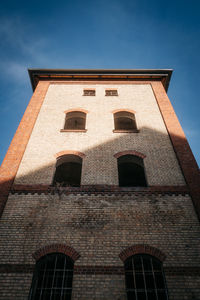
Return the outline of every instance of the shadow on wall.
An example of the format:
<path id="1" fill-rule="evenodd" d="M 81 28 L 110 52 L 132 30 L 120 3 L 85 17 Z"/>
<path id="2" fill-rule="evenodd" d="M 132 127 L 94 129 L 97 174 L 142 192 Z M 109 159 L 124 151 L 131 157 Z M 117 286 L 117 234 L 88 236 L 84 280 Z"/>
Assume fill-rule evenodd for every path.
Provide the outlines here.
<path id="1" fill-rule="evenodd" d="M 140 164 L 144 163 L 144 167 L 147 186 L 184 186 L 185 182 L 182 175 L 171 144 L 168 135 L 158 131 L 143 126 L 138 133 L 113 133 L 113 138 L 105 142 L 90 148 L 87 145 L 78 149 L 59 149 L 62 151 L 80 151 L 85 154 L 82 160 L 83 164 L 82 165 L 81 186 L 101 185 L 114 186 L 118 186 L 119 184 L 117 158 L 113 156 L 118 152 L 131 151 L 135 151 L 141 153 L 144 157 L 143 162 L 140 157 Z M 59 160 L 56 160 L 55 152 L 50 159 L 54 159 L 54 163 L 49 164 L 44 167 L 39 168 L 32 171 L 28 171 L 22 175 L 18 174 L 14 184 L 15 188 L 22 188 L 22 185 L 30 185 L 34 186 L 39 185 L 38 188 L 45 187 L 52 185 L 57 161 L 57 168 Z M 74 167 L 71 165 L 68 170 L 71 172 Z M 82 140 L 84 140 L 84 133 L 81 133 Z M 73 165 L 79 162 L 72 161 Z M 73 132 L 74 136 L 79 133 Z M 69 133 L 60 133 L 66 135 Z M 86 143 L 88 138 L 86 135 Z M 34 164 L 34 156 L 33 159 Z"/>
<path id="2" fill-rule="evenodd" d="M 25 184 L 13 185 L 12 190 L 20 193 L 36 191 L 35 195 L 29 194 L 30 201 L 25 197 L 22 198 L 13 196 L 9 204 L 12 205 L 12 210 L 6 211 L 5 217 L 10 227 L 10 231 L 14 240 L 16 236 L 15 223 L 19 223 L 19 232 L 23 236 L 22 240 L 17 238 L 15 247 L 22 248 L 23 257 L 24 261 L 31 258 L 26 255 L 31 244 L 33 249 L 45 240 L 50 241 L 56 236 L 52 232 L 52 224 L 58 229 L 59 234 L 56 239 L 63 239 L 63 235 L 68 241 L 80 230 L 86 240 L 94 238 L 93 233 L 98 232 L 95 238 L 101 242 L 100 237 L 102 230 L 120 232 L 122 229 L 121 219 L 125 223 L 124 233 L 127 225 L 132 231 L 133 225 L 142 222 L 149 225 L 145 227 L 147 233 L 155 231 L 156 236 L 158 228 L 154 224 L 168 224 L 170 221 L 170 227 L 175 225 L 179 217 L 185 224 L 185 210 L 180 206 L 176 212 L 170 207 L 155 213 L 159 210 L 158 204 L 161 199 L 157 196 L 150 198 L 150 205 L 147 209 L 146 213 L 140 197 L 134 197 L 134 202 L 131 197 L 127 197 L 127 205 L 122 208 L 123 199 L 122 195 L 115 193 L 110 199 L 103 199 L 106 197 L 92 197 L 91 201 L 88 200 L 87 196 L 81 195 L 72 199 L 65 191 L 74 192 L 78 194 L 83 190 L 99 192 L 107 190 L 116 191 L 132 191 L 136 190 L 143 191 L 147 191 L 155 188 L 159 191 L 170 191 L 187 192 L 187 189 L 169 139 L 168 135 L 150 128 L 142 127 L 139 133 L 121 134 L 113 133 L 113 138 L 108 141 L 91 148 L 73 149 L 84 152 L 82 174 L 82 182 L 85 176 L 95 177 L 96 183 L 98 178 L 104 178 L 104 183 L 98 185 L 90 183 L 89 179 L 87 184 L 81 184 L 81 187 L 64 187 L 60 189 L 51 186 L 56 163 L 56 157 L 54 163 L 27 173 L 21 178 Z M 120 189 L 118 186 L 117 159 L 114 155 L 119 152 L 132 150 L 142 153 L 147 156 L 144 159 L 144 163 L 147 180 L 147 187 L 125 187 Z M 8 248 L 13 247 L 13 241 L 6 238 L 2 246 L 9 244 Z M 49 176 L 49 184 L 44 184 L 43 180 L 50 171 L 52 176 Z M 144 230 L 142 226 L 141 236 L 138 228 L 140 239 L 145 239 Z M 39 192 L 44 192 L 48 194 L 42 198 L 38 197 Z M 90 158 L 92 156 L 93 171 L 91 171 Z M 164 184 L 166 177 L 170 184 Z M 16 220 L 13 221 L 13 209 Z M 113 215 L 111 215 L 111 206 L 113 209 Z M 110 177 L 113 181 L 109 184 Z M 177 137 L 181 144 L 181 138 Z M 109 160 L 113 163 L 109 166 Z M 94 169 L 94 161 L 97 167 Z M 86 169 L 91 173 L 87 174 Z M 16 212 L 16 205 L 19 209 Z M 160 227 L 162 232 L 164 227 Z M 119 240 L 122 238 L 120 233 Z"/>

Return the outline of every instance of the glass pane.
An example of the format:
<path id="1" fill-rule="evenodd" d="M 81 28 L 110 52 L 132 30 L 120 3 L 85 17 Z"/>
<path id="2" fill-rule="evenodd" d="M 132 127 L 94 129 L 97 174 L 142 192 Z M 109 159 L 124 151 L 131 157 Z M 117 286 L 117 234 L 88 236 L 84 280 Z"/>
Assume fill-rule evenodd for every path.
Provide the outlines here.
<path id="1" fill-rule="evenodd" d="M 127 291 L 127 299 L 130 300 L 136 300 L 136 298 L 135 291 Z"/>
<path id="2" fill-rule="evenodd" d="M 143 262 L 144 270 L 147 271 L 152 271 L 151 260 L 151 259 L 147 257 L 143 257 Z"/>
<path id="3" fill-rule="evenodd" d="M 66 278 L 64 287 L 69 287 L 69 289 L 72 285 L 72 281 L 73 277 L 71 276 L 67 276 Z"/>
<path id="4" fill-rule="evenodd" d="M 137 300 L 146 300 L 146 295 L 144 291 L 137 291 Z"/>
<path id="5" fill-rule="evenodd" d="M 156 292 L 158 293 L 158 300 L 167 300 L 166 292 L 164 291 L 160 291 Z"/>
<path id="6" fill-rule="evenodd" d="M 148 294 L 148 300 L 157 300 L 156 292 L 154 291 L 148 291 L 147 296 Z"/>
<path id="7" fill-rule="evenodd" d="M 135 270 L 140 271 L 142 271 L 142 266 L 141 257 L 138 257 L 134 258 L 134 266 Z"/>
<path id="8" fill-rule="evenodd" d="M 51 254 L 51 255 L 48 256 L 47 254 L 46 264 L 46 268 L 49 269 L 53 270 L 55 267 L 55 256 Z"/>
<path id="9" fill-rule="evenodd" d="M 69 291 L 64 291 L 63 294 L 62 299 L 65 300 L 70 300 L 71 298 L 71 290 L 67 290 Z"/>
<path id="10" fill-rule="evenodd" d="M 154 289 L 155 288 L 153 274 L 145 274 L 146 285 L 147 289 L 149 288 L 150 289 Z"/>
<path id="11" fill-rule="evenodd" d="M 154 271 L 160 271 L 161 269 L 161 263 L 158 261 L 154 259 L 152 260 L 153 266 Z"/>
<path id="12" fill-rule="evenodd" d="M 35 295 L 35 299 L 41 299 L 39 298 L 40 296 L 41 290 L 39 289 L 37 289 Z"/>
<path id="13" fill-rule="evenodd" d="M 130 272 L 126 272 L 126 276 L 125 274 L 126 278 L 126 285 L 127 289 L 131 288 L 135 288 L 134 281 L 134 279 L 132 271 Z"/>
<path id="14" fill-rule="evenodd" d="M 45 270 L 46 266 L 46 264 L 45 260 L 41 260 L 38 264 L 40 271 Z"/>
<path id="15" fill-rule="evenodd" d="M 61 294 L 61 290 L 53 290 L 51 300 L 60 300 Z"/>
<path id="16" fill-rule="evenodd" d="M 57 257 L 57 261 L 56 268 L 57 270 L 65 268 L 64 267 L 65 263 L 65 259 L 64 255 L 60 255 Z"/>
<path id="17" fill-rule="evenodd" d="M 54 271 L 52 270 L 48 271 L 46 271 L 45 275 L 44 284 L 43 282 L 43 287 L 50 288 L 52 287 L 53 281 Z"/>
<path id="18" fill-rule="evenodd" d="M 160 289 L 165 288 L 165 285 L 162 273 L 160 271 L 159 273 L 155 273 L 155 278 L 157 289 Z"/>
<path id="19" fill-rule="evenodd" d="M 144 287 L 144 281 L 143 274 L 137 274 L 135 275 L 136 283 L 136 288 L 139 289 L 144 289 L 145 285 Z"/>
<path id="20" fill-rule="evenodd" d="M 130 259 L 126 261 L 125 266 L 125 270 L 132 270 L 133 269 L 132 260 L 133 259 Z"/>
<path id="21" fill-rule="evenodd" d="M 51 290 L 43 290 L 42 297 L 38 299 L 45 300 L 50 300 L 51 298 Z M 37 299 L 36 297 L 35 299 Z"/>
<path id="22" fill-rule="evenodd" d="M 39 289 L 42 285 L 43 281 L 44 272 L 39 272 L 38 277 L 38 282 L 37 286 Z"/>
<path id="23" fill-rule="evenodd" d="M 54 287 L 59 288 L 57 287 L 61 288 L 62 286 L 63 276 L 63 272 L 61 271 L 57 271 L 55 276 L 54 283 Z"/>

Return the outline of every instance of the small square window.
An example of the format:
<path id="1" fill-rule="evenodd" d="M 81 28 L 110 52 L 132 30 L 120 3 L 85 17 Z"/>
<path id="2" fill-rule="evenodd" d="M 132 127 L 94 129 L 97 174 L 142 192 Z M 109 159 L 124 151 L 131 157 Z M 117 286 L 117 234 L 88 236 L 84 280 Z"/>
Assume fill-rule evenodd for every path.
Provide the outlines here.
<path id="1" fill-rule="evenodd" d="M 109 90 L 105 90 L 105 96 L 118 96 L 118 91 L 116 89 L 113 89 Z"/>
<path id="2" fill-rule="evenodd" d="M 83 96 L 95 96 L 96 91 L 94 90 L 96 89 L 84 89 L 83 92 Z"/>

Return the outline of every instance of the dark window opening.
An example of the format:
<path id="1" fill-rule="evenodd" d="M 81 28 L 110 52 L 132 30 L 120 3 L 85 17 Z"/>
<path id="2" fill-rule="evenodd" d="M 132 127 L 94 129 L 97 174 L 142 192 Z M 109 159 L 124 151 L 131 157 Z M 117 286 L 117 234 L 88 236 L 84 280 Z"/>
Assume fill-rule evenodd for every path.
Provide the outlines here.
<path id="1" fill-rule="evenodd" d="M 33 277 L 32 284 L 29 296 L 29 300 L 70 300 L 71 298 L 72 287 L 73 273 L 73 268 L 74 264 L 70 257 L 60 253 L 52 253 L 44 256 L 36 263 L 35 271 Z"/>
<path id="2" fill-rule="evenodd" d="M 83 112 L 80 112 L 76 111 L 74 112 L 70 112 L 66 114 L 64 129 L 69 130 L 85 130 L 86 116 L 87 115 Z"/>
<path id="3" fill-rule="evenodd" d="M 87 89 L 89 90 L 86 89 L 84 90 L 83 91 L 83 96 L 95 96 L 96 91 L 93 89 Z"/>
<path id="4" fill-rule="evenodd" d="M 147 185 L 144 170 L 143 159 L 137 156 L 131 155 L 125 155 L 118 158 L 118 170 L 119 182 L 119 186 L 124 186 L 141 187 L 139 186 L 146 187 Z"/>
<path id="5" fill-rule="evenodd" d="M 114 118 L 115 130 L 137 130 L 136 122 L 134 114 L 129 112 L 119 112 L 114 114 Z"/>
<path id="6" fill-rule="evenodd" d="M 116 90 L 105 90 L 105 96 L 118 96 L 118 91 Z"/>
<path id="7" fill-rule="evenodd" d="M 58 159 L 55 173 L 53 183 L 53 185 L 57 185 L 65 187 L 68 186 L 72 186 L 77 187 L 75 186 L 80 186 L 81 180 L 82 160 L 79 156 L 73 155 L 67 155 Z"/>
<path id="8" fill-rule="evenodd" d="M 126 260 L 125 265 L 125 273 L 126 285 L 127 299 L 130 300 L 136 299 L 134 300 L 167 300 L 168 298 L 167 293 L 167 289 L 163 270 L 161 262 L 157 259 L 149 255 L 143 254 L 139 254 L 131 257 Z"/>

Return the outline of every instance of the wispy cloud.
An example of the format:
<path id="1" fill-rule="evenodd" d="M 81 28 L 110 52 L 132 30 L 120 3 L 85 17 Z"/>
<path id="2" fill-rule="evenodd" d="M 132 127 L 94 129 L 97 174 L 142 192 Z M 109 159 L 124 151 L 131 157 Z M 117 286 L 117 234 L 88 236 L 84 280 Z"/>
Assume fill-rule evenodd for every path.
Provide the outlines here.
<path id="1" fill-rule="evenodd" d="M 0 66 L 4 73 L 6 74 L 14 80 L 21 82 L 27 77 L 27 67 L 31 66 L 44 64 L 49 62 L 47 56 L 45 55 L 48 42 L 47 39 L 42 36 L 38 33 L 34 33 L 34 26 L 29 24 L 19 18 L 4 18 L 0 20 L 0 27 L 1 51 L 1 57 Z"/>
<path id="2" fill-rule="evenodd" d="M 46 43 L 44 37 L 40 37 L 38 32 L 37 36 L 34 36 L 34 32 L 33 34 L 32 32 L 34 28 L 35 27 L 28 24 L 23 20 L 19 18 L 2 18 L 0 21 L 0 35 L 2 43 L 4 43 L 20 52 L 25 55 L 33 57 L 36 56 L 37 51 L 43 47 L 45 47 Z"/>

